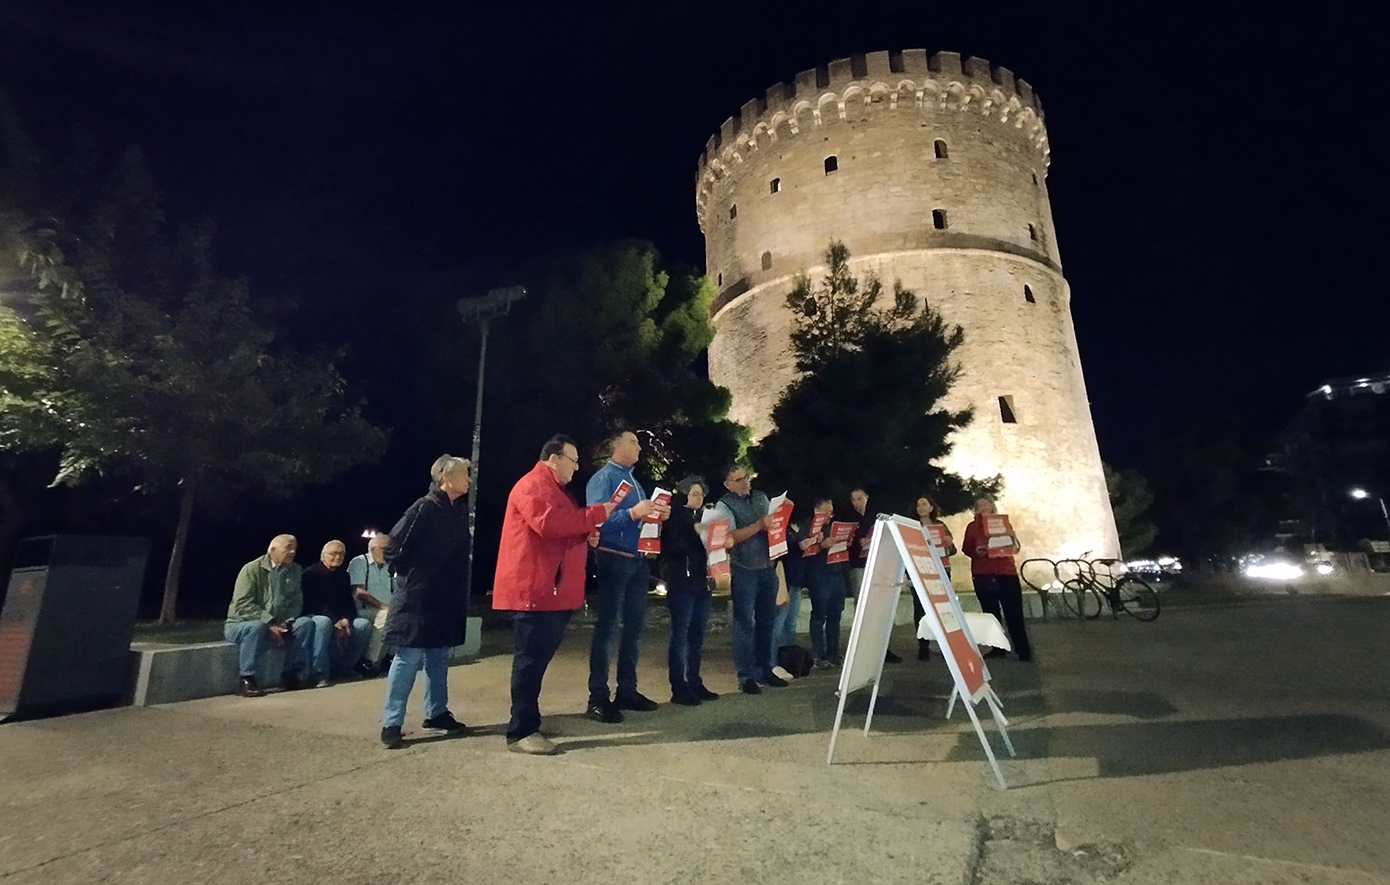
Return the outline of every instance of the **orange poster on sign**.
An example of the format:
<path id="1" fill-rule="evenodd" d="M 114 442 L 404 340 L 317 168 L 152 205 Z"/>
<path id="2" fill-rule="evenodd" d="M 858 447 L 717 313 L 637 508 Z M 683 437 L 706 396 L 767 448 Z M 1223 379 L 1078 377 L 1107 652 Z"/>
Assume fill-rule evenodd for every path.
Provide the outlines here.
<path id="1" fill-rule="evenodd" d="M 919 529 L 901 526 L 901 536 L 909 554 L 910 566 L 917 575 L 930 603 L 930 614 L 941 628 L 941 632 L 959 668 L 967 690 L 967 696 L 972 700 L 978 699 L 985 686 L 985 672 L 982 656 L 960 626 L 950 594 L 943 583 L 937 560 L 932 554 L 926 535 Z"/>
<path id="2" fill-rule="evenodd" d="M 1011 557 L 1014 553 L 1013 531 L 1008 516 L 1001 514 L 992 514 L 984 516 L 984 526 L 987 537 L 987 556 L 991 558 L 1002 558 Z"/>

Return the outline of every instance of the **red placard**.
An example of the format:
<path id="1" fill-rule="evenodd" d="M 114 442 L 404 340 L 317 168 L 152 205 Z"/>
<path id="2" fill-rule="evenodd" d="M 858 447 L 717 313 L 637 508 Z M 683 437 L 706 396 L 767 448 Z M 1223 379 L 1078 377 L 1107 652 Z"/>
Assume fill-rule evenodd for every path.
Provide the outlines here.
<path id="1" fill-rule="evenodd" d="M 767 530 L 769 549 L 769 556 L 772 560 L 787 554 L 787 530 L 794 503 L 785 499 L 779 506 L 770 512 L 771 524 Z"/>
<path id="2" fill-rule="evenodd" d="M 633 488 L 632 484 L 623 479 L 610 497 L 609 502 L 615 505 L 619 504 Z M 596 529 L 590 535 L 590 542 L 597 541 L 600 532 Z M 602 521 L 597 525 L 601 526 L 604 522 Z"/>
<path id="3" fill-rule="evenodd" d="M 992 558 L 1005 558 L 1012 557 L 1014 553 L 1012 529 L 1008 516 L 1003 514 L 991 514 L 984 517 L 984 527 L 987 538 L 987 557 Z"/>
<path id="4" fill-rule="evenodd" d="M 653 492 L 652 501 L 658 506 L 642 520 L 638 544 L 638 553 L 655 555 L 660 553 L 660 519 L 657 515 L 657 510 L 669 505 L 672 496 L 669 491 L 658 488 Z"/>
<path id="5" fill-rule="evenodd" d="M 821 533 L 829 516 L 825 511 L 819 511 L 814 513 L 813 520 L 807 536 L 809 538 Z M 803 550 L 803 557 L 810 557 L 816 555 L 818 551 L 818 544 L 813 544 Z"/>
<path id="6" fill-rule="evenodd" d="M 730 526 L 729 520 L 715 520 L 707 524 L 708 530 L 706 534 L 705 543 L 707 554 L 707 574 L 718 582 L 728 580 L 731 574 L 730 563 L 725 545 L 729 536 Z"/>
<path id="7" fill-rule="evenodd" d="M 971 699 L 977 699 L 985 683 L 985 672 L 982 658 L 976 646 L 970 642 L 957 620 L 949 592 L 943 584 L 936 560 L 923 532 L 904 525 L 900 527 L 901 536 L 909 554 L 909 567 L 915 571 L 925 591 L 937 622 L 941 626 L 950 650 L 958 665 Z"/>
<path id="8" fill-rule="evenodd" d="M 856 522 L 832 522 L 829 538 L 831 545 L 827 552 L 827 564 L 849 562 L 849 546 L 858 527 Z"/>

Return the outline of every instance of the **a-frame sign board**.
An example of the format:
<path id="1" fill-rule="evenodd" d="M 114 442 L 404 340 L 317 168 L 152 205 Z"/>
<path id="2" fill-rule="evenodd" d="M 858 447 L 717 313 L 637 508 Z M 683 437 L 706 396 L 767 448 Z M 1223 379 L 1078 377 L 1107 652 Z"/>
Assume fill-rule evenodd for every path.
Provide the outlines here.
<path id="1" fill-rule="evenodd" d="M 901 590 L 906 586 L 916 593 L 954 681 L 953 705 L 956 693 L 965 700 L 965 707 L 1001 788 L 1008 787 L 976 711 L 977 704 L 986 703 L 1011 757 L 1016 755 L 1007 731 L 1007 724 L 998 698 L 990 687 L 988 672 L 944 569 L 941 550 L 936 547 L 919 522 L 898 515 L 880 514 L 875 524 L 840 681 L 838 706 L 827 759 L 831 763 L 847 699 L 851 692 L 873 685 L 864 731 L 869 733 L 883 671 L 884 661 Z"/>

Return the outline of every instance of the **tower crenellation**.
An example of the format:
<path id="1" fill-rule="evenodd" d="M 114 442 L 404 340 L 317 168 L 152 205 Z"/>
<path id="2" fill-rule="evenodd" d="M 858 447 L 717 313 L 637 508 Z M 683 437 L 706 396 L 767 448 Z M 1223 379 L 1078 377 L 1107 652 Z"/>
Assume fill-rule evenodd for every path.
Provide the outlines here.
<path id="1" fill-rule="evenodd" d="M 962 372 L 945 406 L 973 409 L 977 418 L 954 438 L 954 449 L 941 466 L 963 476 L 1005 476 L 1004 508 L 1016 515 L 1025 555 L 1111 555 L 1119 552 L 1070 313 L 1071 290 L 1062 272 L 1046 180 L 1050 153 L 1041 102 L 1030 84 L 1005 67 L 955 53 L 906 50 L 858 54 L 804 71 L 749 100 L 709 138 L 698 164 L 696 208 L 706 243 L 706 272 L 719 290 L 710 310 L 716 333 L 709 351 L 710 376 L 733 393 L 732 416 L 765 435 L 777 397 L 794 376 L 785 296 L 800 274 L 819 275 L 826 245 L 837 239 L 849 247 L 854 271 L 902 282 L 966 334 L 958 355 Z"/>
<path id="2" fill-rule="evenodd" d="M 1036 148 L 1045 171 L 1050 155 L 1041 102 L 1030 84 L 1005 67 L 993 65 L 987 60 L 944 51 L 929 54 L 920 48 L 898 51 L 877 51 L 840 59 L 797 74 L 792 81 L 772 85 L 763 96 L 750 99 L 711 136 L 698 160 L 697 208 L 702 216 L 709 192 L 727 173 L 728 166 L 742 162 L 748 153 L 764 148 L 778 138 L 778 126 L 784 123 L 791 136 L 824 124 L 826 112 L 845 120 L 857 99 L 865 105 L 886 101 L 890 109 L 934 110 L 975 113 L 1018 131 Z"/>

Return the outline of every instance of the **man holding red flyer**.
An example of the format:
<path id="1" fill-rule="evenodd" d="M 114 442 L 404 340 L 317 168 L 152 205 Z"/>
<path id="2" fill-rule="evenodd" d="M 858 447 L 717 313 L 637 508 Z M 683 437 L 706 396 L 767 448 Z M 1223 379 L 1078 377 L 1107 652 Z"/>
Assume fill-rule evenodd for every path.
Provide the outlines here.
<path id="1" fill-rule="evenodd" d="M 602 525 L 595 555 L 597 567 L 597 617 L 590 652 L 589 698 L 586 715 L 599 722 L 614 723 L 623 721 L 621 710 L 652 711 L 659 705 L 637 691 L 637 664 L 645 621 L 651 570 L 639 547 L 643 519 L 650 514 L 664 520 L 670 513 L 669 506 L 662 506 L 647 498 L 643 487 L 632 471 L 642 453 L 639 440 L 633 431 L 620 431 L 606 441 L 610 459 L 586 484 L 586 501 L 590 506 L 618 499 L 612 513 Z M 616 695 L 609 697 L 609 664 L 620 621 Z"/>
<path id="2" fill-rule="evenodd" d="M 1032 655 L 1024 618 L 1021 587 L 1014 559 L 1020 546 L 1007 517 L 996 513 L 991 499 L 981 498 L 975 504 L 975 518 L 966 527 L 961 551 L 971 558 L 971 571 L 977 597 L 983 610 L 1001 620 L 1006 626 L 1012 646 L 1020 661 L 1032 661 Z M 1006 653 L 1000 649 L 992 649 L 985 657 L 1003 657 Z"/>

